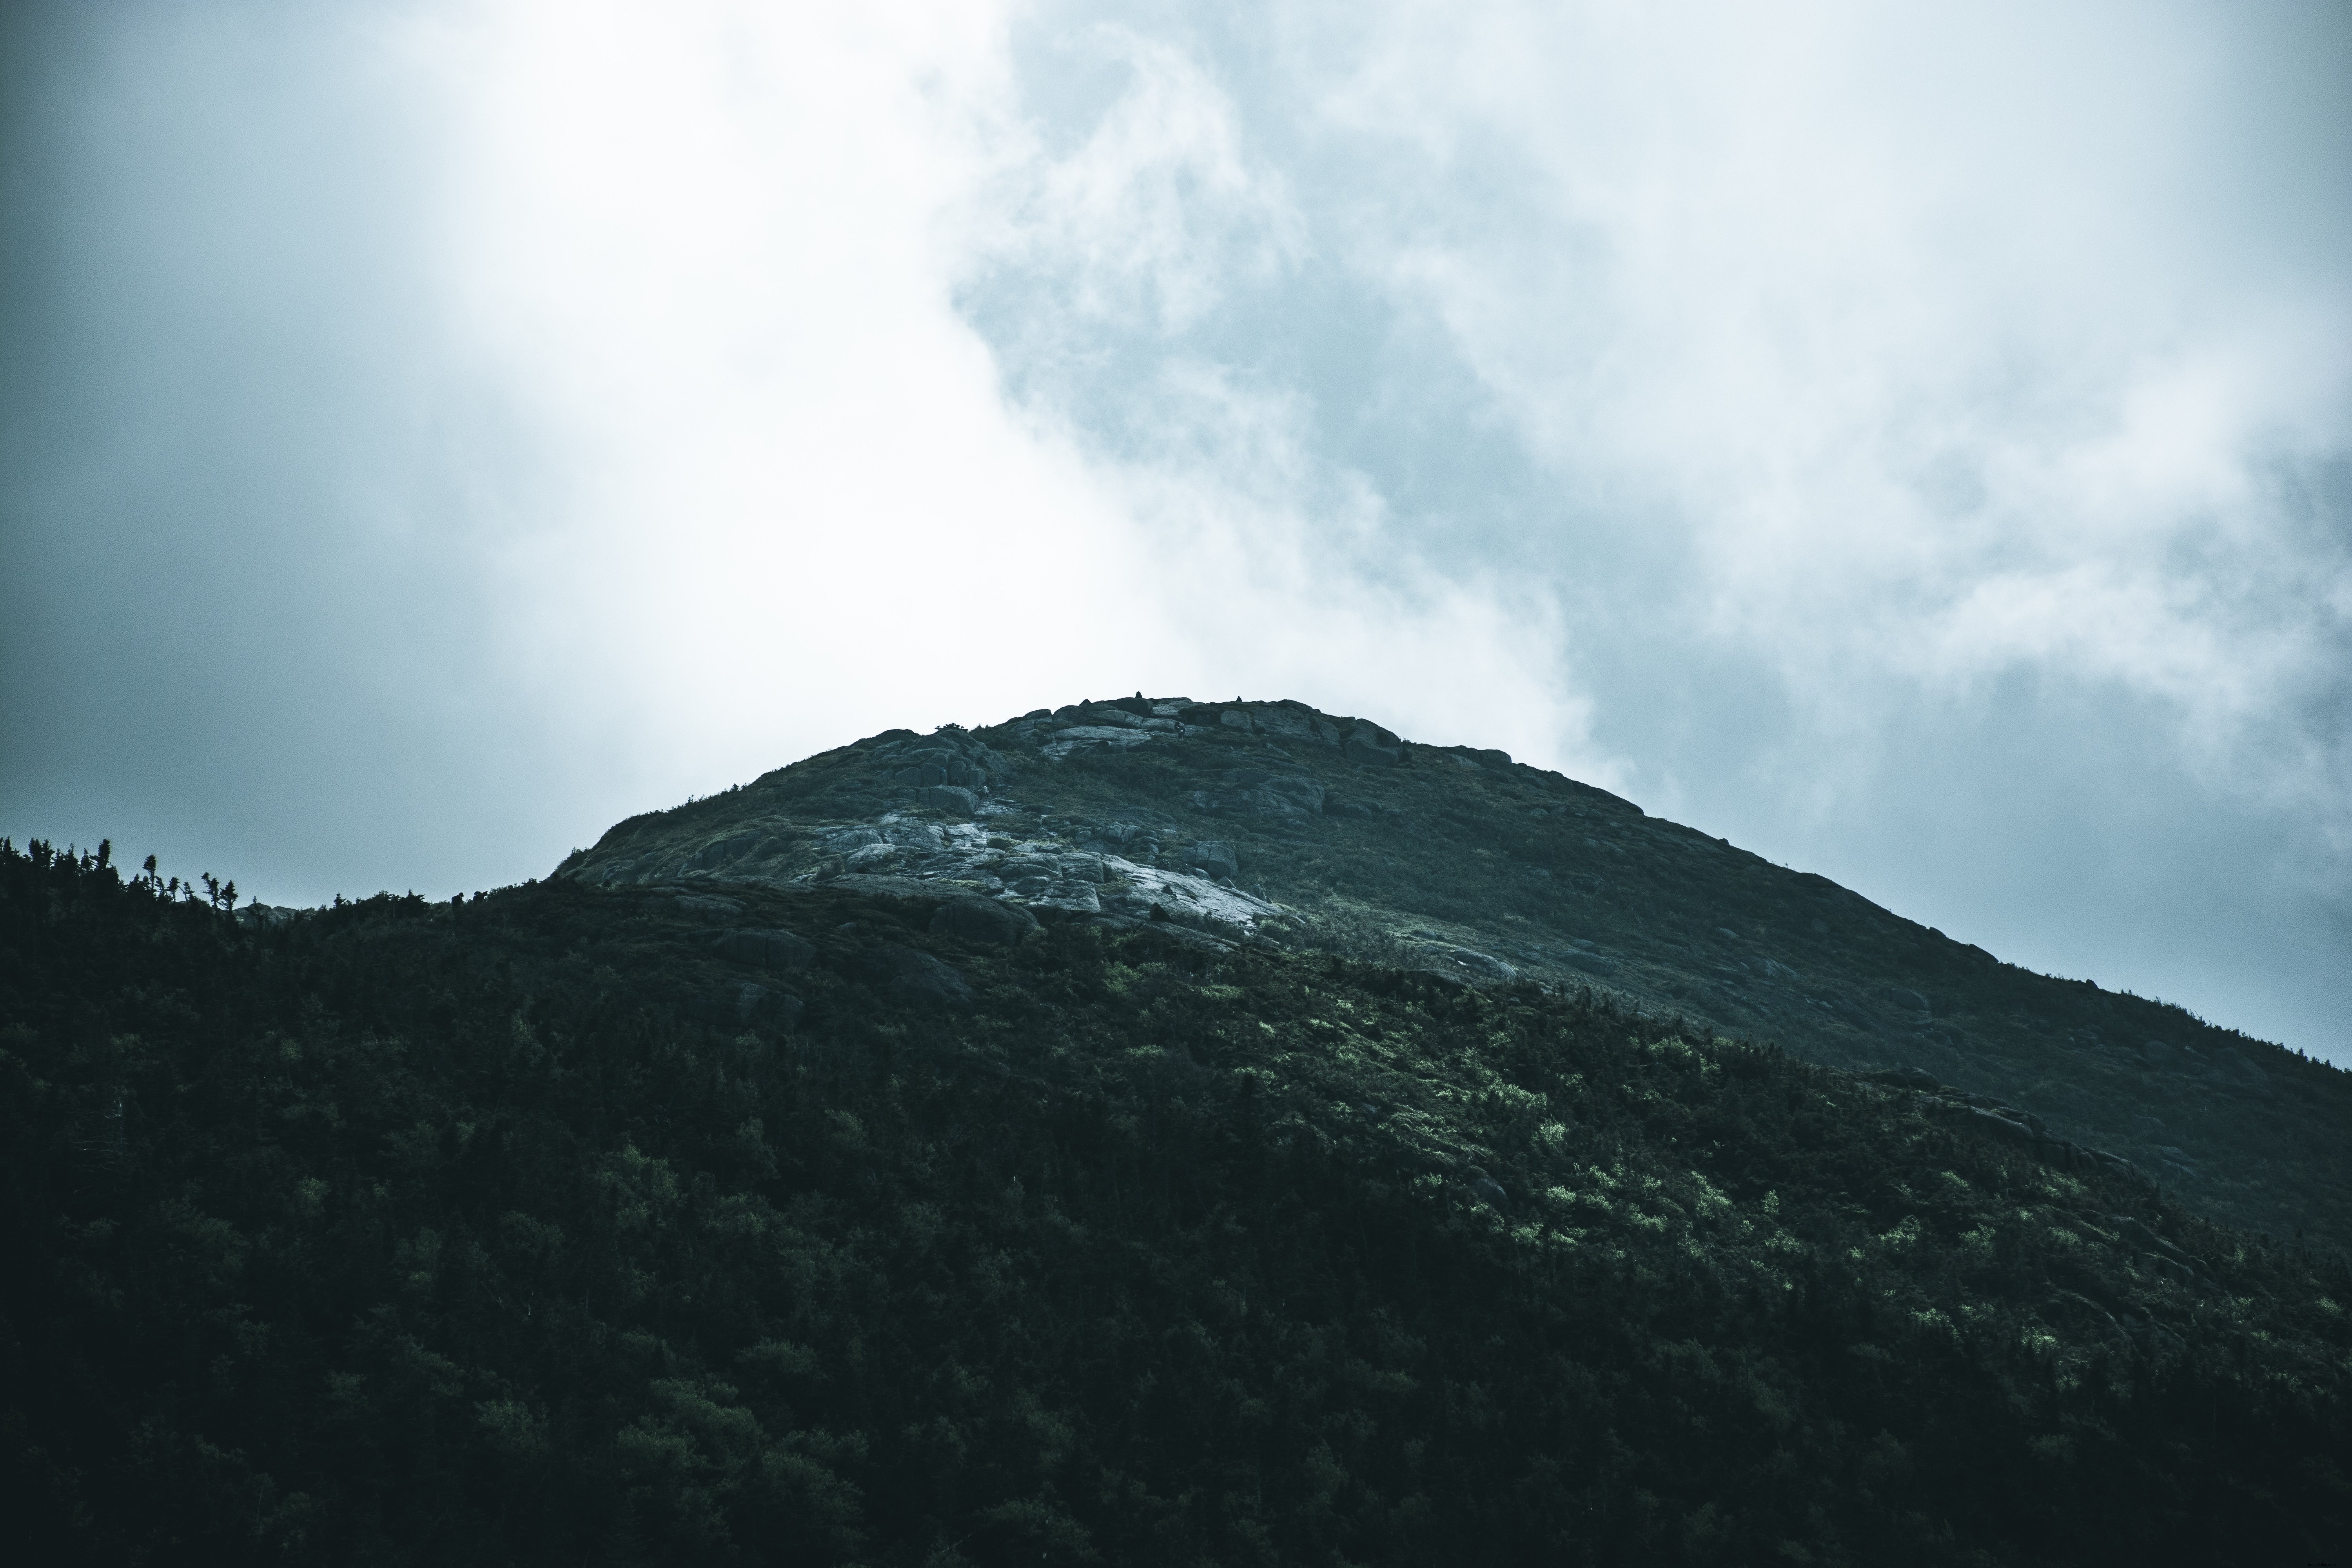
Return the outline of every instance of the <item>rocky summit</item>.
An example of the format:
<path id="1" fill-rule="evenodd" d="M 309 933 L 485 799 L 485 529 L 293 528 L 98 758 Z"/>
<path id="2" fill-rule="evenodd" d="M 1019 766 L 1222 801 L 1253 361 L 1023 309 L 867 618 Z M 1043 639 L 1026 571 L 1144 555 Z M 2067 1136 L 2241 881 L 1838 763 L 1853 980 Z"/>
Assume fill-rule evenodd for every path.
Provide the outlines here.
<path id="1" fill-rule="evenodd" d="M 886 731 L 688 805 L 623 821 L 557 874 L 599 887 L 831 886 L 898 898 L 981 898 L 1044 920 L 1166 922 L 1212 948 L 1258 942 L 1319 948 L 1475 985 L 1597 991 L 1639 1014 L 1677 1016 L 1700 1035 L 1772 1040 L 1802 1057 L 1902 1083 L 2064 1168 L 2095 1163 L 2130 1172 L 2201 1213 L 2254 1229 L 2352 1243 L 2352 1077 L 2151 1000 L 2032 973 L 1895 915 L 1821 877 L 1789 869 L 1496 750 L 1415 744 L 1370 719 L 1327 714 L 1297 701 L 1208 703 L 1139 696 L 1036 710 L 992 727 Z"/>

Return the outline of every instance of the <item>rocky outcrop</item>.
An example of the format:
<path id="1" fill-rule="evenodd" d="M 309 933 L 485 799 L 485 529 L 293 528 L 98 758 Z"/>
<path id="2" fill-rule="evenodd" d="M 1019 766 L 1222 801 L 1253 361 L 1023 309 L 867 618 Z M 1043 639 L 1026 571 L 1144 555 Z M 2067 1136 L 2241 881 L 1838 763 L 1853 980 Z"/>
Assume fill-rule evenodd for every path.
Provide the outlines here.
<path id="1" fill-rule="evenodd" d="M 1056 731 L 1041 748 L 1041 754 L 1052 761 L 1062 761 L 1081 752 L 1118 752 L 1130 750 L 1147 743 L 1154 738 L 1152 732 L 1141 729 L 1090 724 L 1072 727 Z"/>
<path id="2" fill-rule="evenodd" d="M 1217 936 L 1255 936 L 1258 921 L 1280 915 L 1280 906 L 1198 876 L 1136 864 L 1117 857 L 1103 857 L 1107 879 L 1099 892 L 1100 908 L 1106 912 L 1147 919 L 1157 917 Z"/>
<path id="3" fill-rule="evenodd" d="M 974 896 L 952 898 L 935 910 L 928 927 L 933 933 L 948 935 L 971 943 L 1013 946 L 1039 926 L 1036 918 L 1023 908 Z"/>
<path id="4" fill-rule="evenodd" d="M 1342 755 L 1351 762 L 1376 766 L 1395 766 L 1402 761 L 1402 742 L 1394 733 L 1368 721 L 1358 721 L 1349 731 L 1341 744 Z"/>

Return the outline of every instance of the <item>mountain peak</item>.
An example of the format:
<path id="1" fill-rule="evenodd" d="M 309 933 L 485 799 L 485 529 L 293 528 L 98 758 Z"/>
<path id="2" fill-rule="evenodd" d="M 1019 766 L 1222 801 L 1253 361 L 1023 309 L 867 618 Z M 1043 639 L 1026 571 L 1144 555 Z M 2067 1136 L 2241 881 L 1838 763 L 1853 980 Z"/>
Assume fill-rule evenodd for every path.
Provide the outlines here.
<path id="1" fill-rule="evenodd" d="M 1521 984 L 1601 995 L 1633 1013 L 1686 1017 L 1703 1036 L 1776 1041 L 1806 1058 L 1864 1072 L 1914 1070 L 1993 1106 L 2028 1106 L 2051 1150 L 2098 1151 L 2221 1219 L 2352 1243 L 2352 1163 L 2336 1132 L 2352 1101 L 2344 1074 L 2161 1004 L 2029 973 L 1889 911 L 1818 875 L 1790 869 L 1498 750 L 1412 742 L 1380 722 L 1289 700 L 1212 701 L 1138 695 L 1038 709 L 996 724 L 888 731 L 766 773 L 744 788 L 622 823 L 559 872 L 593 887 L 832 887 L 916 900 L 985 899 L 1048 922 L 1162 923 L 1220 950 L 1256 943 L 1330 951 L 1477 987 Z"/>

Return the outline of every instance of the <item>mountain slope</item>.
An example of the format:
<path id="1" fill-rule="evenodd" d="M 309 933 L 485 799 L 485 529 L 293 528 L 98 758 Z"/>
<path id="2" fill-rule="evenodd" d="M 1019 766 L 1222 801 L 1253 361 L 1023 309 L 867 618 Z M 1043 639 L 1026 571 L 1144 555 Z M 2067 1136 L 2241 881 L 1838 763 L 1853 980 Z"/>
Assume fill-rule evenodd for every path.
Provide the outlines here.
<path id="1" fill-rule="evenodd" d="M 2346 1539 L 2352 1281 L 2341 1258 L 2210 1226 L 2116 1167 L 2063 1169 L 1949 1095 L 1824 1068 L 1582 991 L 1570 995 L 1059 906 L 1052 883 L 1021 907 L 920 876 L 604 888 L 575 877 L 443 906 L 385 897 L 294 919 L 232 920 L 86 858 L 0 849 L 0 1480 L 15 1536 L 44 1561 L 1142 1563 L 2261 1563 L 2326 1558 Z"/>
<path id="2" fill-rule="evenodd" d="M 1222 940 L 1317 947 L 1492 985 L 1523 977 L 1561 991 L 1590 987 L 1638 1010 L 1686 1013 L 1708 1033 L 1773 1040 L 1813 1061 L 1862 1069 L 1917 1068 L 2010 1121 L 2063 1165 L 2111 1154 L 2203 1214 L 2255 1231 L 2352 1245 L 2352 1076 L 2206 1023 L 2175 1007 L 2025 972 L 1882 910 L 1822 878 L 1789 870 L 1500 752 L 1412 745 L 1370 721 L 1323 714 L 1297 702 L 1209 704 L 1134 699 L 1075 706 L 974 731 L 892 731 L 786 767 L 726 794 L 620 824 L 560 871 L 596 886 L 835 884 L 888 894 L 949 886 L 1059 918 L 1165 918 Z"/>

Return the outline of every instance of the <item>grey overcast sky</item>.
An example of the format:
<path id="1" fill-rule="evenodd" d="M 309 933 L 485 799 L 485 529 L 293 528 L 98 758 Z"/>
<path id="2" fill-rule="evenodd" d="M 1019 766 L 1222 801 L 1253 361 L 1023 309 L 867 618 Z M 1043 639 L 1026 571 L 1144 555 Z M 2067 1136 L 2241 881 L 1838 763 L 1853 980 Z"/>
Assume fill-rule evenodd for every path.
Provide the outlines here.
<path id="1" fill-rule="evenodd" d="M 114 844 L 283 903 L 406 888 L 439 896 L 535 876 L 611 823 L 882 728 L 981 721 L 1106 692 L 1287 696 L 1559 767 L 2030 966 L 2180 1002 L 2213 1020 L 2352 1062 L 2352 4 L 2231 3 L 992 5 L 139 3 L 7 6 L 0 333 L 0 834 Z"/>

